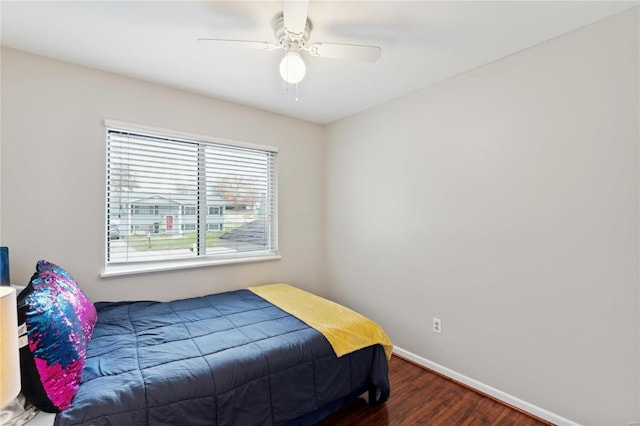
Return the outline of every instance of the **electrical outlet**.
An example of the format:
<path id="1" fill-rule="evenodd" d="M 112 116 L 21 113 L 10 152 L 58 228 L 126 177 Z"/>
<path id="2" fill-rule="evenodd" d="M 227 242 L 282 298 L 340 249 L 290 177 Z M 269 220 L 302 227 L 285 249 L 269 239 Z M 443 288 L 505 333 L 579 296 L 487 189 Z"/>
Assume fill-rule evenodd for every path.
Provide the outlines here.
<path id="1" fill-rule="evenodd" d="M 440 334 L 442 333 L 442 323 L 441 319 L 433 317 L 435 318 L 431 319 L 433 320 L 432 325 L 433 332 Z"/>

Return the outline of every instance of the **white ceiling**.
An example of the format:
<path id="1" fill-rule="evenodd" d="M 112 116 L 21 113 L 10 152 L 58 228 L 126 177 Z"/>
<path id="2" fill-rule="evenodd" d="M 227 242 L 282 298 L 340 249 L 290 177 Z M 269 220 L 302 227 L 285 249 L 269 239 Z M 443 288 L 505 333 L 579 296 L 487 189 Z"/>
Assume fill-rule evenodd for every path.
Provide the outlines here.
<path id="1" fill-rule="evenodd" d="M 303 56 L 307 64 L 307 75 L 298 86 L 299 101 L 295 103 L 295 88 L 283 86 L 277 68 L 284 51 L 264 51 L 206 45 L 195 42 L 199 38 L 226 38 L 275 42 L 272 21 L 283 10 L 281 1 L 142 1 L 108 1 L 42 2 L 1 0 L 0 7 L 2 45 L 37 54 L 162 84 L 318 123 L 327 123 L 369 108 L 545 41 L 637 5 L 639 1 L 490 1 L 310 1 L 309 16 L 312 26 L 310 42 L 318 41 L 382 46 L 382 57 L 374 64 Z"/>

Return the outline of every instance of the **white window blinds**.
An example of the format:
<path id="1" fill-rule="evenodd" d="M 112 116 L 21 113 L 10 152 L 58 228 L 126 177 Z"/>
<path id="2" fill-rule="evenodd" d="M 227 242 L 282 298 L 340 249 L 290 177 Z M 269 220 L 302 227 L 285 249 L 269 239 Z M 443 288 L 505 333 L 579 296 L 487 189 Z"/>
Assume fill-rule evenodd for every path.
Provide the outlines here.
<path id="1" fill-rule="evenodd" d="M 176 262 L 192 259 L 217 259 L 272 256 L 277 254 L 276 149 L 178 134 L 160 131 L 135 129 L 107 121 L 107 156 L 106 251 L 107 265 L 114 265 L 147 262 Z"/>

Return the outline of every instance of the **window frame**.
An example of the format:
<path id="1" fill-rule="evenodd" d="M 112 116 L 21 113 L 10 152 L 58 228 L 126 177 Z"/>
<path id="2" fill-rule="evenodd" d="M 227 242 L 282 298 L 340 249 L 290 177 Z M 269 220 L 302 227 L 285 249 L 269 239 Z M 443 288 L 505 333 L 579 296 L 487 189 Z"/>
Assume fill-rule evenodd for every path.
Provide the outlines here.
<path id="1" fill-rule="evenodd" d="M 254 262 L 273 260 L 281 258 L 278 247 L 278 148 L 276 147 L 207 136 L 198 134 L 177 131 L 107 119 L 103 122 L 105 126 L 105 162 L 106 166 L 105 175 L 105 229 L 104 268 L 99 276 L 104 277 L 170 270 L 237 263 Z M 205 145 L 212 144 L 263 151 L 271 156 L 270 170 L 273 177 L 269 179 L 273 187 L 268 191 L 273 200 L 270 204 L 272 208 L 270 214 L 273 223 L 270 228 L 270 240 L 273 246 L 270 250 L 244 251 L 222 255 L 199 255 L 195 258 L 183 259 L 168 259 L 149 261 L 136 261 L 128 263 L 112 263 L 108 261 L 110 240 L 108 234 L 110 224 L 109 215 L 109 151 L 109 137 L 110 131 L 130 132 L 155 137 L 172 139 L 179 142 L 196 143 L 204 150 Z M 207 214 L 196 215 L 198 220 L 202 220 L 200 228 L 205 234 L 208 230 L 208 225 L 206 221 Z"/>

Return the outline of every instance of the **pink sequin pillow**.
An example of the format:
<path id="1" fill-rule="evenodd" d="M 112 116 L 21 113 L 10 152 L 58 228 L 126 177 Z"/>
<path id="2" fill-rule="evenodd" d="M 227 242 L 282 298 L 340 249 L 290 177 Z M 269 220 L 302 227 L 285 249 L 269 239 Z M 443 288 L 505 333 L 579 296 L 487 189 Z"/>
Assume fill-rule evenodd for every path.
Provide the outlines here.
<path id="1" fill-rule="evenodd" d="M 18 322 L 26 325 L 28 345 L 20 349 L 22 384 L 22 391 L 29 401 L 41 410 L 49 412 L 60 412 L 69 406 L 79 386 L 86 357 L 86 349 L 91 337 L 97 317 L 95 307 L 86 297 L 68 272 L 56 265 L 41 259 L 36 266 L 36 272 L 32 277 L 28 286 L 18 295 Z"/>

